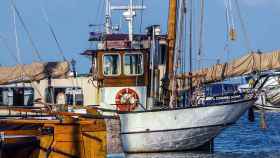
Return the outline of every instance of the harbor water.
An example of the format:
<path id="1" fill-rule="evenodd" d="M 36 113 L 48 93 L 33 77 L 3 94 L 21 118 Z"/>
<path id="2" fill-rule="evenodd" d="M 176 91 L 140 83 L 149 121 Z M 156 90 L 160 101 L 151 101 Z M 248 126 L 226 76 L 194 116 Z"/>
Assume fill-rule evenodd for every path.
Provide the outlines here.
<path id="1" fill-rule="evenodd" d="M 126 157 L 131 158 L 234 158 L 238 157 L 243 158 L 280 158 L 280 113 L 274 112 L 265 112 L 265 118 L 267 126 L 267 129 L 262 129 L 260 125 L 261 123 L 261 112 L 255 112 L 255 122 L 249 122 L 248 118 L 246 113 L 237 123 L 223 131 L 215 140 L 215 151 L 213 154 L 197 152 L 177 153 L 169 153 L 147 154 L 140 154 L 126 155 Z M 108 157 L 115 158 L 120 158 L 124 157 L 123 154 L 112 156 Z"/>

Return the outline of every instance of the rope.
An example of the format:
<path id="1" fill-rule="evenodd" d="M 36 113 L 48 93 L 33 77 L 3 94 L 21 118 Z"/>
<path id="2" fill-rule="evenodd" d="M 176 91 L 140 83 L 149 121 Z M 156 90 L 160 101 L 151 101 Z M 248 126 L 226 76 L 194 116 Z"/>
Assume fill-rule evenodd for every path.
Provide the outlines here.
<path id="1" fill-rule="evenodd" d="M 193 38 L 193 31 L 192 33 L 193 29 L 193 8 L 192 10 L 193 5 L 193 1 L 191 0 L 190 1 L 190 12 L 189 27 L 189 70 L 191 73 L 192 69 L 192 63 L 191 65 L 192 57 L 192 50 L 193 42 L 192 44 L 193 40 L 192 42 Z"/>
<path id="2" fill-rule="evenodd" d="M 3 37 L 5 36 L 0 35 L 0 39 L 2 42 L 4 46 L 5 46 L 8 51 L 8 52 L 12 52 L 12 50 L 9 46 L 6 38 Z M 17 56 L 12 53 L 9 53 L 11 56 L 16 62 L 17 63 L 21 63 L 17 60 L 19 59 L 16 57 Z"/>
<path id="3" fill-rule="evenodd" d="M 139 31 L 141 34 L 142 30 L 143 16 L 143 11 L 141 8 L 140 13 L 140 26 Z M 141 0 L 141 6 L 143 9 L 144 5 L 144 0 Z"/>
<path id="4" fill-rule="evenodd" d="M 240 21 L 242 30 L 245 40 L 245 44 L 249 52 L 252 51 L 251 42 L 247 31 L 245 25 L 244 21 L 242 17 L 240 8 L 238 0 L 235 0 L 236 7 L 238 15 L 238 17 Z"/>
<path id="5" fill-rule="evenodd" d="M 16 46 L 16 50 L 17 54 L 16 57 L 18 62 L 21 63 L 22 63 L 20 53 L 19 43 L 18 39 L 18 35 L 16 21 L 16 13 L 14 8 L 13 11 L 13 18 L 14 32 Z"/>
<path id="6" fill-rule="evenodd" d="M 59 42 L 52 26 L 50 23 L 47 13 L 43 5 L 41 5 L 41 9 L 44 16 L 45 21 L 47 24 L 49 28 L 53 38 L 55 40 L 59 53 L 59 55 L 61 55 L 64 61 L 68 61 L 67 60 L 65 56 L 62 48 Z"/>
<path id="7" fill-rule="evenodd" d="M 198 57 L 198 67 L 200 70 L 201 66 L 201 60 L 203 48 L 203 40 L 204 24 L 204 14 L 205 2 L 204 0 L 200 0 L 200 11 L 201 9 L 200 18 L 200 23 L 199 38 L 199 42 Z"/>
<path id="8" fill-rule="evenodd" d="M 105 10 L 103 9 L 105 9 L 105 4 L 102 0 L 100 4 L 100 9 Z M 99 12 L 97 18 L 98 18 L 97 22 L 101 21 L 101 16 L 102 18 L 101 13 L 101 11 L 99 9 Z M 104 27 L 104 22 L 103 25 Z"/>
<path id="9" fill-rule="evenodd" d="M 34 52 L 37 57 L 39 60 L 40 61 L 42 61 L 42 59 L 40 54 L 32 38 L 31 34 L 28 29 L 21 15 L 14 2 L 14 0 L 10 0 L 11 4 L 15 11 L 25 31 L 26 32 L 29 39 L 30 43 L 35 51 L 36 52 Z"/>
<path id="10" fill-rule="evenodd" d="M 229 12 L 232 14 L 229 14 L 230 18 L 231 25 L 233 29 L 235 29 L 235 25 L 233 15 L 232 2 L 232 0 L 228 0 L 228 2 Z"/>
<path id="11" fill-rule="evenodd" d="M 226 41 L 224 49 L 224 51 L 226 55 L 226 59 L 227 61 L 229 60 L 230 48 L 231 32 L 231 30 L 234 30 L 234 26 L 232 26 L 233 20 L 231 12 L 232 11 L 231 8 L 232 8 L 231 5 L 231 0 L 225 0 L 226 16 L 226 22 L 227 30 L 226 37 Z"/>
<path id="12" fill-rule="evenodd" d="M 16 56 L 13 52 L 12 50 L 8 45 L 6 39 L 2 36 L 0 34 L 0 39 L 8 51 L 11 56 L 13 57 L 17 64 L 19 64 L 22 72 L 23 72 L 23 76 L 25 74 L 27 74 L 25 70 L 24 71 L 24 66 L 19 62 L 17 57 Z M 32 87 L 34 87 L 34 88 L 38 93 L 40 97 L 43 97 L 37 86 L 33 84 L 31 80 L 29 80 Z"/>
<path id="13" fill-rule="evenodd" d="M 97 21 L 98 24 L 100 20 L 100 19 L 101 15 L 100 17 L 101 12 L 100 9 L 103 9 L 104 5 L 104 4 L 103 0 L 99 0 L 98 3 L 97 15 L 95 21 Z"/>
<path id="14" fill-rule="evenodd" d="M 187 16 L 187 3 L 188 2 L 184 1 L 185 4 L 184 5 L 185 18 L 184 19 L 184 42 L 186 43 L 187 39 L 187 27 L 188 29 L 187 25 L 187 21 L 188 17 Z M 183 66 L 183 71 L 185 74 L 186 70 L 186 55 L 187 54 L 183 53 L 183 63 L 182 68 Z M 186 52 L 187 47 L 186 44 L 184 44 L 183 45 L 183 52 Z M 185 84 L 185 81 L 184 82 Z"/>
<path id="15" fill-rule="evenodd" d="M 59 51 L 59 52 L 58 56 L 59 54 L 63 59 L 64 61 L 68 61 L 59 42 L 56 35 L 54 30 L 49 20 L 49 18 L 47 14 L 46 10 L 42 4 L 41 9 L 44 16 L 45 21 L 47 24 L 49 28 L 54 40 L 55 40 L 57 47 Z M 74 77 L 72 78 L 71 76 L 70 80 L 71 80 L 72 87 L 73 85 L 73 90 L 76 92 L 77 88 L 76 87 L 78 86 L 78 82 L 76 78 Z M 50 89 L 49 95 L 52 99 L 54 102 L 54 97 Z M 73 95 L 73 99 L 74 98 L 76 97 L 76 93 L 75 92 Z M 75 100 L 73 100 L 73 105 L 74 103 L 74 101 L 77 101 Z M 73 72 L 75 73 L 74 70 Z M 75 76 L 75 74 L 73 75 Z"/>

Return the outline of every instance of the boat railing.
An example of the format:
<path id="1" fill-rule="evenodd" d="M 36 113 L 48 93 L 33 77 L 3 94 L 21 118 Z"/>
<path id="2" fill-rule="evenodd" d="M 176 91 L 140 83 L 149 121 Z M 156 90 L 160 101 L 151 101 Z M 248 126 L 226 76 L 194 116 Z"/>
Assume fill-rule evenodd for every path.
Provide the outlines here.
<path id="1" fill-rule="evenodd" d="M 138 102 L 137 103 L 131 104 L 111 104 L 109 105 L 113 106 L 114 109 L 112 109 L 100 108 L 100 105 L 90 105 L 86 107 L 89 108 L 90 108 L 98 110 L 102 112 L 116 113 L 116 114 L 120 112 L 124 112 L 119 109 L 118 110 L 118 106 L 132 106 L 136 105 L 136 106 L 141 108 L 142 110 L 147 111 L 147 110 L 144 106 L 144 105 Z M 131 109 L 127 109 L 127 111 L 134 111 Z"/>
<path id="2" fill-rule="evenodd" d="M 43 117 L 50 116 L 49 114 L 45 113 L 46 111 L 47 110 L 43 107 L 38 107 L 20 106 L 9 106 L 4 105 L 0 106 L 0 118 L 13 117 L 13 118 L 18 117 L 22 118 L 35 117 Z"/>

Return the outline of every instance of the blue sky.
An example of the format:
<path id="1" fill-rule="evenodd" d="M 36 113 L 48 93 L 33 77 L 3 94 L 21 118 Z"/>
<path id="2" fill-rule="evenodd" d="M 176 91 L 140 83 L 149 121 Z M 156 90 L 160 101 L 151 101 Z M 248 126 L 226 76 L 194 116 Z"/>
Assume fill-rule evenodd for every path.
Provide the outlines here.
<path id="1" fill-rule="evenodd" d="M 103 22 L 102 15 L 104 11 L 100 4 L 102 0 L 15 0 L 17 6 L 41 54 L 44 61 L 62 60 L 61 56 L 58 55 L 58 51 L 55 43 L 44 20 L 43 14 L 40 7 L 43 5 L 47 12 L 50 21 L 60 42 L 65 54 L 68 59 L 73 59 L 77 60 L 77 67 L 80 72 L 87 72 L 89 69 L 89 59 L 79 55 L 82 51 L 90 47 L 90 43 L 87 41 L 89 32 L 91 29 L 87 26 L 90 24 L 99 24 Z M 275 50 L 280 48 L 279 40 L 280 34 L 280 0 L 239 0 L 242 14 L 253 50 L 257 50 L 268 51 Z M 203 53 L 206 60 L 204 61 L 205 65 L 213 64 L 218 58 L 224 61 L 229 58 L 236 58 L 247 53 L 244 43 L 244 39 L 241 31 L 239 19 L 235 18 L 235 23 L 237 27 L 237 41 L 230 45 L 229 54 L 224 51 L 226 40 L 225 0 L 206 0 L 205 17 L 204 49 Z M 143 27 L 153 24 L 161 24 L 163 32 L 166 32 L 168 5 L 168 0 L 143 0 L 147 8 L 143 14 Z M 15 38 L 13 32 L 13 25 L 11 5 L 9 0 L 1 0 L 0 5 L 0 35 L 5 37 L 8 41 L 10 47 L 15 51 Z M 34 50 L 29 43 L 27 36 L 17 18 L 17 27 L 19 34 L 19 42 L 21 53 L 23 63 L 30 63 L 37 59 L 33 54 Z M 5 48 L 0 42 L 0 50 L 1 54 L 0 63 L 3 65 L 14 65 L 16 63 Z M 139 25 L 140 17 L 138 13 L 136 20 L 135 32 L 139 32 Z M 114 17 L 114 22 L 119 24 L 120 18 L 120 14 L 116 13 Z M 126 0 L 112 0 L 116 4 L 126 4 Z M 198 15 L 198 8 L 196 5 L 196 18 Z M 126 23 L 124 21 L 122 25 L 125 30 Z M 140 0 L 135 0 L 136 3 L 140 3 Z"/>

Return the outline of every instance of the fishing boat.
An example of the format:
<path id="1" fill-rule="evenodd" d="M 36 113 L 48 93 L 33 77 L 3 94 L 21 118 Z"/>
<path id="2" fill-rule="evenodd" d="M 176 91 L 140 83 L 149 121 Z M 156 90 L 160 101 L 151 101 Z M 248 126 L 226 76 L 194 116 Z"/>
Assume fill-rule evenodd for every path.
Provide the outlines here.
<path id="1" fill-rule="evenodd" d="M 91 76 L 81 77 L 75 75 L 71 77 L 67 76 L 58 79 L 56 75 L 50 75 L 44 71 L 38 71 L 45 75 L 41 77 L 36 73 L 18 73 L 16 78 L 24 76 L 28 77 L 25 81 L 29 81 L 29 86 L 33 87 L 38 94 L 35 98 L 34 106 L 44 106 L 54 108 L 60 105 L 73 105 L 71 110 L 77 113 L 87 113 L 87 109 L 97 109 L 102 116 L 113 115 L 120 117 L 120 135 L 124 152 L 130 153 L 145 152 L 161 152 L 190 150 L 198 148 L 210 142 L 224 129 L 233 124 L 251 107 L 255 100 L 251 95 L 245 95 L 237 99 L 232 99 L 227 95 L 228 99 L 210 104 L 194 104 L 192 90 L 200 83 L 214 82 L 228 77 L 241 75 L 245 72 L 226 75 L 213 71 L 236 73 L 225 68 L 223 64 L 216 67 L 226 70 L 208 68 L 206 71 L 192 72 L 178 72 L 179 58 L 187 53 L 182 49 L 184 30 L 186 11 L 185 1 L 169 0 L 168 34 L 162 34 L 159 25 L 153 25 L 146 28 L 146 34 L 133 34 L 133 21 L 137 11 L 144 11 L 145 5 L 135 6 L 131 0 L 128 6 L 111 6 L 111 0 L 106 0 L 105 32 L 91 32 L 89 41 L 96 42 L 96 48 L 85 50 L 82 55 L 91 57 Z M 119 33 L 112 24 L 111 16 L 114 11 L 124 11 L 123 15 L 128 24 L 128 33 Z M 76 104 L 86 105 L 88 107 L 77 107 L 75 111 Z M 12 85 L 6 87 L 14 92 L 17 92 L 10 87 L 17 87 Z M 23 97 L 14 103 L 25 102 Z M 244 65 L 240 66 L 247 71 L 251 70 Z M 45 70 L 50 70 L 55 74 L 55 69 L 47 69 L 45 64 Z M 69 71 L 61 71 L 63 76 Z M 82 104 L 80 97 L 85 96 Z M 20 93 L 13 93 L 17 96 L 26 92 Z M 63 70 L 69 69 L 67 65 Z M 240 67 L 234 65 L 236 69 Z M 23 70 L 20 65 L 19 70 Z M 18 84 L 19 80 L 14 82 Z M 79 83 L 74 86 L 75 82 Z M 72 83 L 72 87 L 68 87 Z"/>
<path id="2" fill-rule="evenodd" d="M 147 34 L 142 34 L 134 35 L 132 26 L 135 13 L 134 9 L 143 10 L 145 6 L 134 6 L 132 0 L 128 6 L 111 6 L 109 1 L 107 1 L 107 8 L 115 10 L 125 10 L 124 15 L 128 23 L 129 34 L 112 33 L 112 26 L 109 22 L 111 17 L 111 10 L 107 12 L 106 16 L 107 20 L 105 34 L 93 32 L 89 41 L 97 41 L 97 49 L 86 50 L 82 55 L 90 56 L 92 60 L 92 70 L 94 79 L 97 83 L 99 91 L 99 95 L 100 107 L 112 108 L 116 110 L 121 122 L 121 138 L 124 152 L 130 153 L 147 152 L 156 152 L 179 151 L 195 149 L 211 141 L 224 129 L 230 125 L 235 123 L 253 104 L 255 98 L 247 97 L 243 97 L 237 100 L 228 100 L 224 102 L 205 105 L 193 105 L 188 102 L 184 91 L 192 87 L 187 88 L 179 90 L 185 95 L 179 96 L 179 92 L 176 87 L 178 76 L 176 67 L 181 46 L 179 42 L 183 35 L 181 23 L 184 23 L 185 7 L 184 1 L 169 0 L 169 11 L 168 34 L 164 35 L 160 34 L 161 31 L 158 25 L 147 27 Z M 184 75 L 184 82 L 190 78 Z"/>

